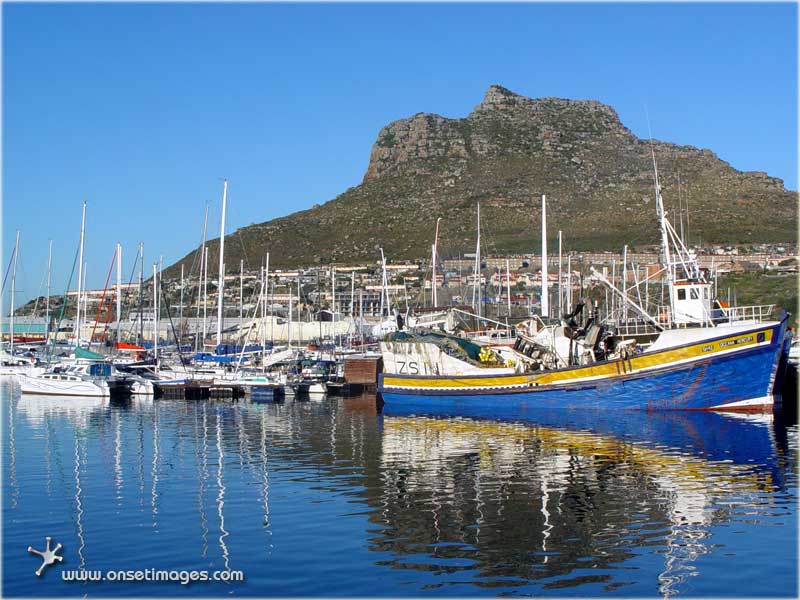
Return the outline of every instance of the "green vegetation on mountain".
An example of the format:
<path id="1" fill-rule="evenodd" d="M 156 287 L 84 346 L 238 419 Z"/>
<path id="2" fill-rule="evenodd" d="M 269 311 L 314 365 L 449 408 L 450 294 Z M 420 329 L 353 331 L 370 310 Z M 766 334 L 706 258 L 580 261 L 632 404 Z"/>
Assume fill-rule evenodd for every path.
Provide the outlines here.
<path id="1" fill-rule="evenodd" d="M 718 243 L 795 242 L 797 226 L 797 193 L 786 190 L 782 181 L 760 172 L 739 172 L 707 149 L 639 139 L 621 123 L 613 108 L 595 101 L 521 97 L 499 86 L 491 86 L 480 104 L 464 119 L 449 119 L 433 114 L 420 114 L 388 124 L 379 132 L 363 182 L 324 204 L 231 233 L 232 243 L 226 245 L 226 264 L 236 266 L 244 255 L 257 265 L 268 250 L 273 267 L 378 261 L 382 246 L 389 260 L 416 259 L 429 256 L 437 217 L 442 217 L 440 243 L 444 253 L 474 249 L 477 203 L 481 203 L 483 238 L 489 252 L 525 252 L 539 249 L 540 194 L 547 194 L 549 231 L 562 230 L 569 249 L 611 249 L 657 242 L 651 149 L 655 152 L 663 195 L 677 228 L 677 205 L 689 207 L 688 231 L 691 243 Z M 216 265 L 218 240 L 210 242 L 211 265 Z M 194 251 L 180 261 L 191 267 Z M 175 277 L 180 262 L 167 272 Z"/>
<path id="2" fill-rule="evenodd" d="M 718 295 L 721 300 L 727 300 L 729 296 L 732 304 L 735 299 L 737 305 L 742 306 L 775 304 L 775 310 L 774 317 L 778 315 L 781 309 L 791 313 L 790 325 L 796 329 L 800 320 L 800 305 L 798 301 L 798 281 L 796 273 L 784 274 L 766 271 L 758 272 L 731 273 L 719 278 L 717 290 Z"/>

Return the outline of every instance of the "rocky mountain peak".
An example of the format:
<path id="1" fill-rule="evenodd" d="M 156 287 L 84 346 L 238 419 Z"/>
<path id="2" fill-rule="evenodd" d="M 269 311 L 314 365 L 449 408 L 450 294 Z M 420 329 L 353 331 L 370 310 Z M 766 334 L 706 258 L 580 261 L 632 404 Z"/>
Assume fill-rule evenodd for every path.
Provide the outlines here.
<path id="1" fill-rule="evenodd" d="M 481 103 L 476 108 L 476 110 L 501 110 L 518 106 L 526 100 L 530 103 L 530 99 L 525 98 L 515 93 L 500 85 L 492 84 L 487 90 Z"/>
<path id="2" fill-rule="evenodd" d="M 372 148 L 369 165 L 363 183 L 316 207 L 238 231 L 241 244 L 231 244 L 231 261 L 261 255 L 273 248 L 276 265 L 295 266 L 324 262 L 375 261 L 381 247 L 391 259 L 409 259 L 429 256 L 435 218 L 442 217 L 441 241 L 453 252 L 474 248 L 476 203 L 481 203 L 489 252 L 530 251 L 537 243 L 536 203 L 532 200 L 547 192 L 552 230 L 562 230 L 572 249 L 619 249 L 624 244 L 647 244 L 659 241 L 653 199 L 652 150 L 658 159 L 661 186 L 668 210 L 673 211 L 680 201 L 691 206 L 691 242 L 745 242 L 796 241 L 797 193 L 786 190 L 780 180 L 766 174 L 739 171 L 706 149 L 640 139 L 622 124 L 614 108 L 594 100 L 575 100 L 553 97 L 527 98 L 498 85 L 491 85 L 474 111 L 460 119 L 422 112 L 383 126 Z M 211 242 L 210 259 L 213 263 L 217 242 Z M 194 260 L 194 252 L 183 260 L 188 268 Z"/>

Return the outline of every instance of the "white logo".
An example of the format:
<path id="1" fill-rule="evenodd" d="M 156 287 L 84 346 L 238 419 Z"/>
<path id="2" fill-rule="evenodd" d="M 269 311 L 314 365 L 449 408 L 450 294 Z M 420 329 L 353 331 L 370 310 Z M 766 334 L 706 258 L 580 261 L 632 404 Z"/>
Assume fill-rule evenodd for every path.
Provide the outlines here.
<path id="1" fill-rule="evenodd" d="M 36 571 L 36 575 L 40 576 L 46 566 L 54 564 L 57 561 L 61 562 L 64 558 L 55 554 L 62 548 L 62 544 L 58 543 L 54 549 L 50 550 L 51 538 L 46 536 L 46 547 L 44 551 L 39 551 L 30 546 L 27 548 L 28 552 L 41 556 L 43 561 L 41 566 Z"/>

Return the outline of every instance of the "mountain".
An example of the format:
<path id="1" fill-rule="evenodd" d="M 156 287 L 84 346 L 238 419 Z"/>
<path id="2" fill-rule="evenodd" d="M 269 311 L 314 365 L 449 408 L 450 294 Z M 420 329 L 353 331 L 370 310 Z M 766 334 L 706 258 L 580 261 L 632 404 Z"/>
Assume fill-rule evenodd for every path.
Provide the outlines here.
<path id="1" fill-rule="evenodd" d="M 440 245 L 446 253 L 474 249 L 477 202 L 481 203 L 484 252 L 539 251 L 540 194 L 547 194 L 549 231 L 562 230 L 567 249 L 620 249 L 623 244 L 650 244 L 659 240 L 654 204 L 652 148 L 657 160 L 663 197 L 677 229 L 677 205 L 689 206 L 688 230 L 691 243 L 796 241 L 797 194 L 785 189 L 782 181 L 761 172 L 739 172 L 707 149 L 639 139 L 623 125 L 614 109 L 596 101 L 553 98 L 530 99 L 493 84 L 467 118 L 457 119 L 422 113 L 386 125 L 378 134 L 363 182 L 320 206 L 240 229 L 226 237 L 226 264 L 237 265 L 244 249 L 251 265 L 257 266 L 265 252 L 271 251 L 271 264 L 277 267 L 378 260 L 382 246 L 389 260 L 429 257 L 437 217 L 441 217 Z M 195 250 L 173 266 L 167 275 L 175 276 L 182 261 L 190 268 Z M 218 239 L 210 242 L 210 272 L 215 270 Z"/>

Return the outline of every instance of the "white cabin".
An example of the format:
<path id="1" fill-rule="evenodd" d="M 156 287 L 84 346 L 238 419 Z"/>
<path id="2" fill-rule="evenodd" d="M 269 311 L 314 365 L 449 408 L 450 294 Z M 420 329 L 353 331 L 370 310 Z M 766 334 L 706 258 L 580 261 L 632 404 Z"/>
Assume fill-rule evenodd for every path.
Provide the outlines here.
<path id="1" fill-rule="evenodd" d="M 673 311 L 673 322 L 678 325 L 693 323 L 705 324 L 711 320 L 712 310 L 712 283 L 705 282 L 685 280 L 675 282 L 671 287 Z"/>

